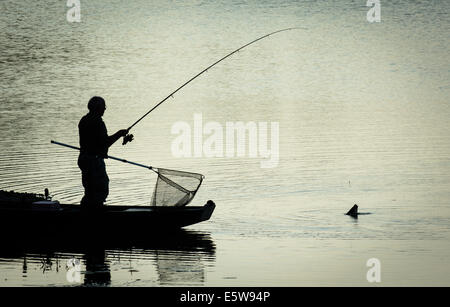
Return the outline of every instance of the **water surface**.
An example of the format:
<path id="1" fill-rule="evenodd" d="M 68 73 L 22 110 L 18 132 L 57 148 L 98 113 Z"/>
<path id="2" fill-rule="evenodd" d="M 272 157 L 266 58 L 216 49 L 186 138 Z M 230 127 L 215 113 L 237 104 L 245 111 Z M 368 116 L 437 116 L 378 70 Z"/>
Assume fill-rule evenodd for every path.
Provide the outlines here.
<path id="1" fill-rule="evenodd" d="M 103 259 L 98 270 L 89 266 L 90 251 L 62 248 L 52 243 L 47 252 L 33 250 L 26 242 L 20 247 L 2 246 L 0 285 L 79 285 L 89 274 L 108 267 L 110 279 L 105 285 L 159 286 L 164 285 L 245 286 L 353 285 L 368 286 L 366 260 L 378 257 L 382 270 L 382 285 L 450 285 L 450 207 L 449 44 L 449 1 L 381 1 L 381 23 L 368 23 L 366 1 L 191 1 L 187 3 L 168 1 L 81 1 L 81 23 L 67 22 L 65 1 L 4 1 L 0 3 L 0 149 L 0 189 L 37 193 L 49 188 L 54 198 L 66 203 L 79 203 L 83 193 L 80 172 L 76 164 L 77 152 L 50 144 L 51 139 L 78 146 L 77 122 L 86 112 L 87 101 L 94 95 L 104 96 L 108 104 L 104 119 L 110 133 L 129 126 L 163 98 L 208 65 L 247 42 L 275 30 L 298 25 L 304 29 L 280 33 L 247 48 L 205 73 L 133 128 L 136 140 L 126 146 L 114 145 L 109 154 L 148 165 L 203 173 L 206 178 L 193 204 L 202 205 L 210 198 L 218 205 L 210 221 L 187 228 L 215 247 L 205 255 L 194 246 L 182 251 L 170 246 L 157 249 L 153 244 L 104 246 L 93 254 Z M 194 114 L 202 114 L 203 122 L 279 122 L 279 164 L 273 168 L 261 168 L 262 157 L 207 157 L 177 158 L 171 150 L 173 125 L 181 120 L 193 125 Z M 149 205 L 156 177 L 153 172 L 113 161 L 106 161 L 111 184 L 107 205 Z M 71 284 L 66 277 L 68 259 L 80 259 L 82 280 Z M 356 220 L 343 214 L 356 202 L 365 214 Z"/>

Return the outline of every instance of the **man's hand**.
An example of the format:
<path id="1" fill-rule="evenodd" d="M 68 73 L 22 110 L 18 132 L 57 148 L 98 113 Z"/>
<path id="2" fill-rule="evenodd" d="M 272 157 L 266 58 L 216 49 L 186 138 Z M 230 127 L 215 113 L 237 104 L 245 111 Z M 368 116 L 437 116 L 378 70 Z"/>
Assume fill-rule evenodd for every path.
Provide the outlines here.
<path id="1" fill-rule="evenodd" d="M 124 139 L 129 138 L 129 134 L 128 136 L 127 134 L 129 130 L 127 129 L 124 129 L 117 131 L 115 134 L 108 137 L 108 143 L 109 141 L 108 147 L 109 147 L 116 142 L 119 138 L 124 137 Z"/>
<path id="2" fill-rule="evenodd" d="M 131 142 L 134 138 L 135 137 L 131 134 L 126 134 L 128 135 L 124 136 L 122 145 L 124 145 L 129 142 Z"/>
<path id="3" fill-rule="evenodd" d="M 117 133 L 118 136 L 123 137 L 127 135 L 128 131 L 128 129 L 121 129 L 123 130 L 119 130 Z"/>
<path id="4" fill-rule="evenodd" d="M 129 130 L 130 129 L 122 129 L 124 130 L 119 130 L 117 133 L 118 135 L 123 136 L 123 140 L 122 145 L 126 145 L 125 144 L 132 141 L 134 137 L 133 136 L 132 134 L 128 134 Z"/>

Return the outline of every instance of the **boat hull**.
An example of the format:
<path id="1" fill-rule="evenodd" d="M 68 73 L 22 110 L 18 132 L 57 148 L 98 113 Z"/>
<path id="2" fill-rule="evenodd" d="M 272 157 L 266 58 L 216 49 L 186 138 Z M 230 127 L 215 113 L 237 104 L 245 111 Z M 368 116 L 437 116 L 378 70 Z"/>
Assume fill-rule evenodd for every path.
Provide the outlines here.
<path id="1" fill-rule="evenodd" d="M 22 232 L 27 233 L 31 232 L 61 234 L 96 234 L 107 233 L 109 234 L 129 232 L 133 233 L 142 232 L 148 233 L 151 230 L 174 230 L 208 220 L 211 216 L 215 208 L 215 204 L 211 200 L 203 206 L 170 207 L 134 206 L 106 206 L 100 211 L 95 212 L 82 210 L 79 205 L 69 205 L 61 204 L 59 209 L 46 210 L 27 207 L 13 206 L 0 206 L 0 229 L 5 232 Z"/>

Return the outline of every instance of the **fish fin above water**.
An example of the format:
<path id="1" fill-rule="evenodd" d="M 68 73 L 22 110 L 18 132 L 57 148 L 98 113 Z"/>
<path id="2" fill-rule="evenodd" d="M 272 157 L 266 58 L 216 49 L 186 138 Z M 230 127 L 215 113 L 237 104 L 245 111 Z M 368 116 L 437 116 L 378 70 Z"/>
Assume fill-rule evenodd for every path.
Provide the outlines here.
<path id="1" fill-rule="evenodd" d="M 356 204 L 345 214 L 348 215 L 349 215 L 356 218 L 360 215 L 369 215 L 372 213 L 368 212 L 358 212 L 358 205 Z"/>
<path id="2" fill-rule="evenodd" d="M 358 205 L 355 204 L 346 214 L 347 215 L 354 216 L 355 218 L 358 214 Z"/>

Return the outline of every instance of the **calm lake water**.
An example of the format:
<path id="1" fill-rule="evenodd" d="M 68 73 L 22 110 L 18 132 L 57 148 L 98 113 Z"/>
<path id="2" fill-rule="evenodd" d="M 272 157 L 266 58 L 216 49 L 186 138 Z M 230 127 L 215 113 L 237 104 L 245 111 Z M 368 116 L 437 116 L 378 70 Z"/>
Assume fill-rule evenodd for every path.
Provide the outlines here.
<path id="1" fill-rule="evenodd" d="M 184 82 L 231 51 L 269 32 L 294 26 L 302 29 L 283 32 L 259 41 L 211 69 L 175 95 L 132 129 L 136 139 L 127 145 L 115 144 L 108 154 L 148 165 L 203 173 L 206 177 L 193 203 L 201 206 L 210 198 L 218 205 L 210 220 L 158 240 L 160 233 L 148 233 L 148 240 L 116 242 L 92 246 L 80 238 L 66 242 L 51 240 L 22 240 L 0 246 L 0 286 L 67 286 L 90 285 L 138 286 L 450 286 L 450 110 L 449 1 L 381 1 L 381 22 L 368 23 L 366 1 L 136 1 L 81 1 L 81 22 L 68 22 L 66 1 L 1 1 L 0 6 L 0 189 L 40 193 L 47 187 L 55 199 L 65 203 L 79 203 L 83 193 L 76 151 L 50 144 L 50 139 L 78 146 L 78 121 L 87 111 L 86 105 L 91 96 L 102 95 L 108 104 L 104 119 L 110 133 L 126 128 Z M 149 205 L 156 178 L 154 172 L 108 159 L 107 168 L 111 183 L 107 205 Z M 260 123 L 258 133 L 273 151 L 271 168 L 263 168 L 261 162 L 270 160 L 257 152 L 256 157 L 225 155 L 226 122 Z M 194 147 L 204 145 L 210 134 L 204 133 L 202 142 L 194 138 L 195 115 L 202 117 L 203 126 L 222 127 L 223 142 L 212 157 L 203 152 L 194 156 Z M 171 131 L 181 121 L 191 128 L 191 157 L 179 157 L 173 148 L 178 135 Z M 368 283 L 366 262 L 373 257 L 380 261 L 381 283 Z M 355 202 L 365 214 L 356 219 L 344 215 Z M 264 139 L 263 125 L 274 123 L 279 125 L 279 138 L 271 129 Z M 71 275 L 73 264 L 79 265 L 79 276 Z"/>

